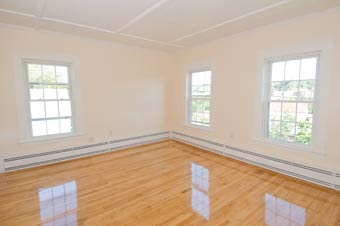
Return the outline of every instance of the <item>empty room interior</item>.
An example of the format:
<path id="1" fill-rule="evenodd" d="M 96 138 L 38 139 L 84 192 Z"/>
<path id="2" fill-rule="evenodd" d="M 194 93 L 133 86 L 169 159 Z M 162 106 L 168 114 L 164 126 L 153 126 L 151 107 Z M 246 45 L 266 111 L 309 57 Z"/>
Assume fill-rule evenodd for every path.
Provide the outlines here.
<path id="1" fill-rule="evenodd" d="M 247 226 L 340 226 L 340 0 L 0 0 L 0 226 Z"/>

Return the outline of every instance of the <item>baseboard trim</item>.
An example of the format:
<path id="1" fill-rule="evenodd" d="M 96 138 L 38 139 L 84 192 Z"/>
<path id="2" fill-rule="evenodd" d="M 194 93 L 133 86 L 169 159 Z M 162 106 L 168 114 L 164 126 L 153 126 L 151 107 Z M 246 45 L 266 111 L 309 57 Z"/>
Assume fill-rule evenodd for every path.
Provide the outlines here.
<path id="1" fill-rule="evenodd" d="M 102 142 L 93 144 L 74 147 L 63 149 L 40 153 L 31 154 L 31 155 L 16 156 L 5 158 L 3 160 L 3 167 L 2 171 L 5 172 L 12 171 L 29 168 L 44 165 L 75 159 L 119 150 L 151 143 L 152 143 L 170 139 L 170 131 L 166 131 L 164 132 L 148 134 L 140 136 L 132 137 L 117 140 L 113 140 L 106 142 Z"/>
<path id="2" fill-rule="evenodd" d="M 299 163 L 289 161 L 272 157 L 254 152 L 234 147 L 224 144 L 178 132 L 174 131 L 172 133 L 172 139 L 215 153 L 221 155 L 244 162 L 274 171 L 283 174 L 306 181 L 326 187 L 338 190 L 340 190 L 340 174 L 334 170 L 324 169 Z"/>
<path id="3" fill-rule="evenodd" d="M 289 161 L 261 154 L 251 151 L 238 148 L 228 145 L 178 132 L 174 131 L 165 131 L 163 132 L 155 133 L 121 139 L 114 140 L 92 144 L 79 146 L 45 152 L 19 156 L 13 156 L 5 158 L 0 158 L 0 172 L 6 172 L 13 171 L 65 161 L 124 149 L 161 141 L 171 139 L 181 142 L 224 156 L 254 165 L 306 181 L 333 189 L 340 190 L 340 173 L 334 170 L 324 169 L 317 167 Z"/>

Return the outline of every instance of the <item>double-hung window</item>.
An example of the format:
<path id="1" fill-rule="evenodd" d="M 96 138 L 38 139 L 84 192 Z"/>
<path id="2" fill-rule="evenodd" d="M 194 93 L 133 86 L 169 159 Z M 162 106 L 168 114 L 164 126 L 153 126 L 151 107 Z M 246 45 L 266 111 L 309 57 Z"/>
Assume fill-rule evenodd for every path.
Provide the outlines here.
<path id="1" fill-rule="evenodd" d="M 188 85 L 189 90 L 188 107 L 189 111 L 188 112 L 188 120 L 189 124 L 194 125 L 208 127 L 210 126 L 210 120 L 211 98 L 211 70 L 205 70 L 207 71 L 194 72 L 190 73 L 189 82 L 189 87 Z"/>
<path id="2" fill-rule="evenodd" d="M 268 81 L 268 90 L 266 100 L 266 116 L 267 120 L 266 131 L 266 135 L 268 139 L 303 145 L 310 145 L 312 141 L 315 100 L 316 83 L 318 74 L 319 55 L 312 54 L 293 58 L 284 58 L 273 60 L 269 60 L 267 65 Z"/>
<path id="3" fill-rule="evenodd" d="M 31 134 L 32 137 L 38 137 L 52 135 L 56 135 L 72 133 L 74 129 L 73 128 L 72 100 L 71 93 L 70 65 L 63 64 L 47 63 L 25 60 L 24 63 L 28 83 L 29 111 Z"/>

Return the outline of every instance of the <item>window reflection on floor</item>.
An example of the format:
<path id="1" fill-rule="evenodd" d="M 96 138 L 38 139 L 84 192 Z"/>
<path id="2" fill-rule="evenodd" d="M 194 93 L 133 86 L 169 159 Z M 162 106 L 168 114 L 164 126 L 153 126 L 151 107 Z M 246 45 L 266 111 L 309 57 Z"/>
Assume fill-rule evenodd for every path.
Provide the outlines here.
<path id="1" fill-rule="evenodd" d="M 206 168 L 198 164 L 192 162 L 191 165 L 192 187 L 192 194 L 191 205 L 193 210 L 207 220 L 209 220 L 210 214 L 210 209 L 209 188 L 209 170 Z"/>
<path id="2" fill-rule="evenodd" d="M 265 198 L 265 221 L 268 226 L 275 226 L 279 225 L 286 226 L 304 226 L 305 224 L 306 213 L 305 209 L 301 207 L 266 193 Z"/>
<path id="3" fill-rule="evenodd" d="M 77 207 L 77 189 L 75 181 L 71 181 L 66 183 L 47 188 L 39 189 L 40 213 L 41 221 L 43 226 L 77 226 L 77 215 L 76 211 Z"/>

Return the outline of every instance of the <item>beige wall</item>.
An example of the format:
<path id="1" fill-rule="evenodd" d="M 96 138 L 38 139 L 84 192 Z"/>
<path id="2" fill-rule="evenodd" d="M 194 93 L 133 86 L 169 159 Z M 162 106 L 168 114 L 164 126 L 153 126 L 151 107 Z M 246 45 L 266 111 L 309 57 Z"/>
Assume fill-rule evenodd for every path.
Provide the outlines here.
<path id="1" fill-rule="evenodd" d="M 140 48 L 47 32 L 0 27 L 0 104 L 0 157 L 41 152 L 77 145 L 92 143 L 90 137 L 94 137 L 96 142 L 162 131 L 169 129 L 220 142 L 233 146 L 289 160 L 332 169 L 340 170 L 340 140 L 338 136 L 340 129 L 340 75 L 340 9 L 319 14 L 315 14 L 260 28 L 239 34 L 200 46 L 173 53 L 159 52 Z M 325 135 L 321 155 L 304 151 L 295 151 L 289 148 L 281 148 L 258 141 L 258 124 L 260 113 L 261 74 L 264 57 L 278 56 L 322 49 L 322 70 L 321 76 L 322 83 L 320 119 L 322 125 L 319 129 Z M 81 93 L 81 113 L 85 135 L 72 138 L 42 142 L 20 143 L 20 135 L 18 115 L 22 114 L 16 104 L 16 85 L 14 57 L 23 52 L 39 53 L 56 55 L 60 54 L 76 58 L 79 63 L 79 71 L 77 75 Z M 202 130 L 185 126 L 185 101 L 186 79 L 188 70 L 201 68 L 211 66 L 213 70 L 213 86 L 212 129 Z M 108 134 L 111 129 L 113 134 Z"/>
<path id="2" fill-rule="evenodd" d="M 172 126 L 174 130 L 188 134 L 221 142 L 236 147 L 311 165 L 340 170 L 340 141 L 339 137 L 340 125 L 340 75 L 340 8 L 323 13 L 310 15 L 275 24 L 239 34 L 201 46 L 178 52 L 176 56 L 176 73 L 172 81 Z M 260 113 L 261 97 L 261 76 L 265 57 L 281 56 L 311 51 L 322 50 L 320 81 L 322 85 L 320 89 L 320 115 L 318 119 L 320 123 L 318 130 L 324 139 L 319 150 L 323 154 L 316 154 L 309 152 L 287 148 L 281 148 L 258 141 L 259 133 L 258 125 Z M 198 129 L 185 126 L 185 87 L 187 72 L 194 69 L 211 66 L 213 71 L 212 116 L 212 126 L 211 130 Z"/>
<path id="3" fill-rule="evenodd" d="M 129 46 L 59 34 L 55 33 L 24 29 L 1 27 L 0 32 L 0 123 L 0 153 L 2 157 L 54 150 L 60 148 L 91 143 L 91 137 L 94 137 L 94 142 L 123 138 L 169 130 L 168 119 L 168 79 L 172 68 L 170 55 L 166 53 Z M 23 113 L 16 108 L 16 90 L 15 63 L 16 57 L 26 53 L 31 54 L 56 56 L 60 55 L 70 57 L 77 60 L 79 71 L 75 76 L 79 84 L 80 92 L 81 102 L 81 116 L 83 123 L 83 135 L 77 137 L 43 142 L 20 143 L 20 125 L 18 125 L 18 116 Z M 112 136 L 109 135 L 112 129 Z"/>

